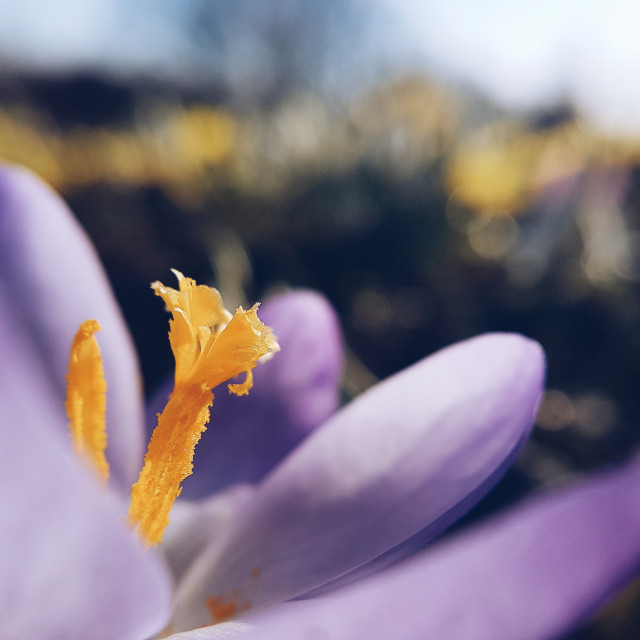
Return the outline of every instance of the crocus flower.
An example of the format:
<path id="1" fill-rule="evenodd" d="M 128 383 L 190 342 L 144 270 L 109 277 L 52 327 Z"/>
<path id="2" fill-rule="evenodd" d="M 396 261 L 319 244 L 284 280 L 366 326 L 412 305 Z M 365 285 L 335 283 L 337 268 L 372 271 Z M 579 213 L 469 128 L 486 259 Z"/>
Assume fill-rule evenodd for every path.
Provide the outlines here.
<path id="1" fill-rule="evenodd" d="M 334 315 L 324 299 L 310 292 L 289 293 L 263 305 L 262 319 L 274 328 L 283 350 L 255 372 L 255 386 L 248 398 L 229 397 L 217 389 L 210 424 L 196 455 L 194 476 L 185 482 L 185 500 L 176 502 L 163 543 L 150 549 L 126 521 L 126 498 L 142 464 L 144 423 L 136 358 L 123 321 L 91 245 L 59 198 L 28 172 L 4 167 L 0 172 L 0 506 L 0 636 L 9 639 L 67 639 L 143 640 L 160 633 L 185 640 L 225 638 L 365 640 L 370 638 L 531 639 L 555 637 L 579 622 L 637 570 L 640 559 L 640 465 L 633 464 L 568 490 L 532 501 L 482 525 L 424 549 L 427 544 L 485 494 L 507 468 L 527 438 L 542 389 L 545 359 L 537 343 L 515 334 L 489 334 L 449 347 L 379 384 L 340 410 L 336 409 L 341 347 Z M 71 445 L 64 408 L 69 349 L 79 325 L 97 317 L 106 378 L 109 485 L 104 487 Z"/>

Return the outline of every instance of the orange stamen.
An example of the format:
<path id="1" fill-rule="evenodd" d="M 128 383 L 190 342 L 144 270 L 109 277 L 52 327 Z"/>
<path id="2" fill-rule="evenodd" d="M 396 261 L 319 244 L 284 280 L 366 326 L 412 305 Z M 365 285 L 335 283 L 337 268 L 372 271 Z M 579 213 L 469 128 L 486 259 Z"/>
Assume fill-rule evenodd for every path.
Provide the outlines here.
<path id="1" fill-rule="evenodd" d="M 72 345 L 67 381 L 66 411 L 70 421 L 69 427 L 73 444 L 76 451 L 87 459 L 94 468 L 102 482 L 106 483 L 109 473 L 109 466 L 105 456 L 107 438 L 106 433 L 106 383 L 99 346 L 93 334 L 102 328 L 96 320 L 87 320 L 81 326 L 75 336 Z"/>
<path id="2" fill-rule="evenodd" d="M 247 376 L 243 384 L 229 384 L 229 390 L 238 395 L 247 394 L 252 385 L 251 369 L 263 358 L 279 349 L 271 330 L 257 318 L 257 305 L 247 311 L 239 308 L 233 316 L 224 308 L 220 295 L 215 289 L 200 285 L 174 270 L 179 282 L 179 291 L 157 282 L 151 286 L 158 296 L 162 297 L 172 315 L 169 338 L 176 362 L 174 389 L 164 410 L 159 416 L 138 481 L 132 488 L 129 520 L 136 527 L 147 545 L 154 545 L 160 542 L 165 528 L 169 522 L 169 513 L 173 503 L 180 493 L 182 481 L 192 473 L 194 449 L 209 420 L 209 408 L 213 400 L 212 388 L 244 372 Z"/>

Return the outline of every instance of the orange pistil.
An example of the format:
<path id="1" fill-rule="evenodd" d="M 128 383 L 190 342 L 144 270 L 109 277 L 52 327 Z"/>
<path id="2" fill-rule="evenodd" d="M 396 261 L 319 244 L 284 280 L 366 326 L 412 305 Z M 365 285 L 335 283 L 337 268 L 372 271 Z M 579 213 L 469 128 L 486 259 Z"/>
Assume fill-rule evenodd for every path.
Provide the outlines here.
<path id="1" fill-rule="evenodd" d="M 246 311 L 240 307 L 233 316 L 224 308 L 220 295 L 215 289 L 196 284 L 194 280 L 184 277 L 180 272 L 174 271 L 179 283 L 179 289 L 175 290 L 157 282 L 151 285 L 157 295 L 162 297 L 172 315 L 169 337 L 176 362 L 174 389 L 164 410 L 158 417 L 158 424 L 153 434 L 138 481 L 132 488 L 129 520 L 138 530 L 145 543 L 150 546 L 160 542 L 165 528 L 169 522 L 169 513 L 174 501 L 180 493 L 182 481 L 192 473 L 194 449 L 206 427 L 213 398 L 212 388 L 244 372 L 246 376 L 244 383 L 228 385 L 230 392 L 240 395 L 247 394 L 252 385 L 251 369 L 261 360 L 280 349 L 270 329 L 257 318 L 257 305 Z"/>
<path id="2" fill-rule="evenodd" d="M 67 381 L 66 411 L 70 421 L 69 427 L 73 444 L 76 451 L 87 459 L 94 468 L 102 482 L 106 483 L 109 473 L 109 468 L 105 453 L 107 439 L 106 432 L 106 383 L 99 346 L 93 334 L 102 328 L 96 320 L 86 320 L 81 326 L 75 336 L 72 345 Z"/>

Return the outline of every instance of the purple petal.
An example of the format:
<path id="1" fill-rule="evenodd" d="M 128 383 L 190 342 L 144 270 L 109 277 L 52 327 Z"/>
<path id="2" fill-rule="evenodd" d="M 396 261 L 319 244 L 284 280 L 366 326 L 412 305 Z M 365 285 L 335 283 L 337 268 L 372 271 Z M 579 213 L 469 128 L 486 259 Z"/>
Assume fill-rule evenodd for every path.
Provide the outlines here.
<path id="1" fill-rule="evenodd" d="M 108 386 L 108 455 L 114 479 L 123 486 L 131 484 L 139 470 L 142 449 L 140 385 L 137 363 L 129 335 L 95 251 L 78 223 L 58 196 L 28 171 L 4 166 L 0 170 L 0 341 L 5 341 L 8 360 L 2 366 L 15 367 L 28 343 L 35 356 L 34 385 L 50 387 L 57 396 L 56 418 L 64 415 L 65 382 L 72 339 L 83 320 L 95 318 L 102 324 L 104 330 L 97 335 L 103 355 Z M 64 428 L 65 420 L 56 419 Z"/>
<path id="2" fill-rule="evenodd" d="M 325 640 L 367 640 L 378 637 L 405 640 L 440 638 L 457 640 L 540 640 L 560 637 L 585 620 L 640 569 L 640 464 L 636 463 L 624 469 L 583 483 L 570 489 L 535 500 L 503 516 L 452 539 L 398 567 L 324 598 L 289 603 L 233 625 L 220 625 L 173 637 L 188 640 L 212 640 L 230 637 L 282 640 L 312 637 Z"/>
<path id="3" fill-rule="evenodd" d="M 324 297 L 310 291 L 299 291 L 280 295 L 262 305 L 259 315 L 266 324 L 273 327 L 281 346 L 281 351 L 270 360 L 254 369 L 255 385 L 248 396 L 239 398 L 228 393 L 224 386 L 216 390 L 211 422 L 197 448 L 194 463 L 194 475 L 185 482 L 183 496 L 200 497 L 214 492 L 234 483 L 257 482 L 307 435 L 335 411 L 338 400 L 338 385 L 342 364 L 341 338 L 335 313 Z M 152 404 L 149 414 L 154 415 L 161 410 L 172 386 L 168 386 Z"/>
<path id="4" fill-rule="evenodd" d="M 204 549 L 213 542 L 224 531 L 232 517 L 252 497 L 256 490 L 253 485 L 236 484 L 226 490 L 217 493 L 207 499 L 195 501 L 184 501 L 178 500 L 171 510 L 171 521 L 164 533 L 162 545 L 163 554 L 170 569 L 174 582 L 180 581 L 193 562 L 197 560 Z"/>
<path id="5" fill-rule="evenodd" d="M 71 638 L 91 638 L 97 640 L 138 640 L 152 635 L 165 625 L 170 611 L 169 579 L 155 554 L 144 550 L 134 534 L 126 528 L 114 497 L 100 489 L 90 470 L 85 468 L 70 454 L 70 443 L 61 434 L 65 426 L 54 413 L 40 423 L 51 399 L 46 392 L 40 396 L 37 376 L 31 380 L 31 399 L 25 399 L 24 380 L 14 376 L 14 372 L 2 367 L 0 371 L 0 387 L 4 394 L 0 406 L 0 557 L 0 614 L 3 637 L 60 640 Z M 6 344 L 0 340 L 0 358 Z"/>
<path id="6" fill-rule="evenodd" d="M 178 594 L 176 630 L 201 625 L 207 621 L 203 605 L 207 596 L 228 597 L 233 594 L 256 609 L 303 594 L 367 563 L 426 528 L 434 536 L 445 514 L 447 522 L 470 506 L 469 498 L 496 476 L 529 431 L 543 386 L 544 360 L 540 345 L 518 335 L 494 334 L 470 340 L 444 350 L 380 384 L 348 406 L 312 435 L 267 478 L 252 500 L 229 528 L 227 541 L 207 551 L 190 572 Z"/>

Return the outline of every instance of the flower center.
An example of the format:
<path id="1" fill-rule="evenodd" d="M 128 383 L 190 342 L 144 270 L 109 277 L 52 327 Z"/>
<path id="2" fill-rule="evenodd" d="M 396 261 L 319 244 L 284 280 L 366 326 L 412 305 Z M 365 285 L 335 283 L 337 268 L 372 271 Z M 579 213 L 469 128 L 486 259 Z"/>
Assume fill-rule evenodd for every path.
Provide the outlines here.
<path id="1" fill-rule="evenodd" d="M 139 478 L 132 488 L 128 520 L 137 529 L 144 543 L 151 546 L 161 542 L 164 530 L 168 524 L 171 507 L 181 491 L 181 482 L 192 473 L 194 450 L 209 420 L 214 387 L 242 373 L 246 376 L 242 384 L 228 384 L 229 391 L 238 395 L 247 395 L 253 383 L 251 369 L 280 349 L 271 329 L 257 319 L 258 304 L 246 311 L 240 307 L 233 316 L 226 310 L 217 289 L 201 285 L 174 270 L 180 288 L 176 290 L 157 282 L 152 284 L 153 289 L 164 301 L 171 314 L 169 338 L 176 363 L 174 388 L 154 430 Z M 108 466 L 104 453 L 106 445 L 105 412 L 106 387 L 99 348 L 93 333 L 101 327 L 94 319 L 82 324 L 73 342 L 69 371 L 66 408 L 70 421 L 70 430 L 75 449 L 89 459 L 104 482 L 108 475 Z"/>

